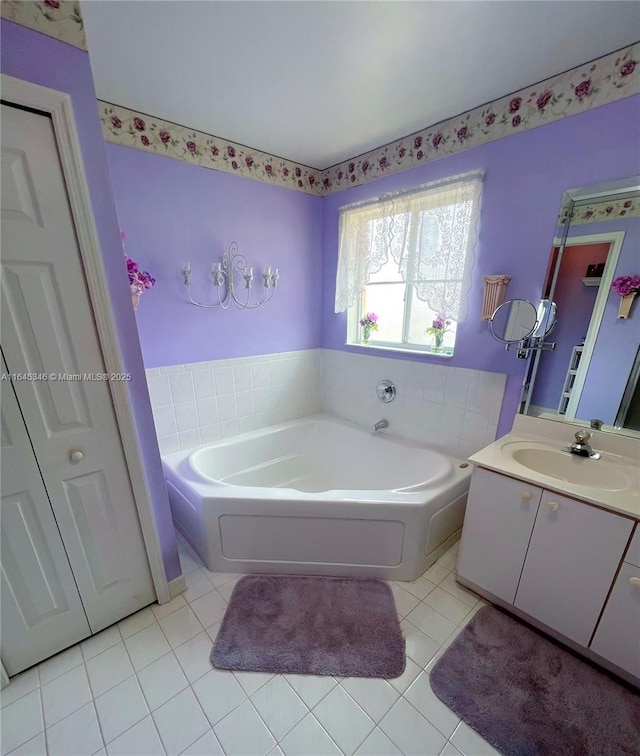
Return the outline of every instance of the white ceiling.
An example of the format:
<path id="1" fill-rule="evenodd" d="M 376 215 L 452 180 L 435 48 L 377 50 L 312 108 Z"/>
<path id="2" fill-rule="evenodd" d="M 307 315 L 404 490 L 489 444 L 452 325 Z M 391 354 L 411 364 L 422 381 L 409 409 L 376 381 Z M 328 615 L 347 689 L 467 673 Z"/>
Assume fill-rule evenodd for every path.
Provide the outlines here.
<path id="1" fill-rule="evenodd" d="M 149 0 L 120 2 L 85 0 L 82 5 L 97 95 L 102 99 L 317 168 L 324 168 L 640 40 L 640 14 L 637 2 L 563 0 L 498 2 L 494 0 L 469 2 L 405 1 L 317 2 Z"/>

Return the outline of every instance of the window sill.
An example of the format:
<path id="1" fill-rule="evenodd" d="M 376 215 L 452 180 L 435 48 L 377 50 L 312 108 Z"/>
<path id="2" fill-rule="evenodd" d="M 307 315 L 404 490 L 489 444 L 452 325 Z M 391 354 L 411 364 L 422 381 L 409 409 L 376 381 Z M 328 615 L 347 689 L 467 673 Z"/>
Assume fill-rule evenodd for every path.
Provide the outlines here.
<path id="1" fill-rule="evenodd" d="M 346 342 L 345 346 L 358 348 L 364 352 L 369 351 L 379 351 L 395 353 L 399 353 L 405 355 L 411 355 L 431 357 L 438 359 L 451 359 L 454 355 L 454 350 L 450 347 L 443 347 L 447 351 L 441 352 L 436 352 L 419 349 L 386 346 L 374 344 L 370 344 L 366 345 L 358 342 Z"/>

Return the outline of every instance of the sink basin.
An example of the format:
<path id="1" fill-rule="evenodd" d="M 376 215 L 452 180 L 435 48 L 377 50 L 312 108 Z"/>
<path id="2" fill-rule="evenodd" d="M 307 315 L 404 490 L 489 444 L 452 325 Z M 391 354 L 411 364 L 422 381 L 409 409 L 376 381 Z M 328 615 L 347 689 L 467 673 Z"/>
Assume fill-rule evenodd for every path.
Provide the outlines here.
<path id="1" fill-rule="evenodd" d="M 541 445 L 518 442 L 510 442 L 503 445 L 502 451 L 517 463 L 530 470 L 549 477 L 575 485 L 610 491 L 623 491 L 631 488 L 631 478 L 627 469 L 623 466 L 601 459 L 597 460 L 585 458 Z"/>

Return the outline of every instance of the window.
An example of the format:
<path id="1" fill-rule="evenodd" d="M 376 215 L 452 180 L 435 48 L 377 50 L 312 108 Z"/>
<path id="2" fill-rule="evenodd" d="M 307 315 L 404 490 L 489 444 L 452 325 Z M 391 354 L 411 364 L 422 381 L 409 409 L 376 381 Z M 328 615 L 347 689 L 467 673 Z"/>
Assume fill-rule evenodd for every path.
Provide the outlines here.
<path id="1" fill-rule="evenodd" d="M 482 175 L 475 173 L 456 177 L 370 202 L 343 207 L 340 214 L 340 235 L 335 307 L 336 312 L 349 311 L 347 343 L 422 351 L 448 356 L 453 354 L 458 321 L 466 319 L 477 231 Z M 368 342 L 364 340 L 365 330 L 361 323 L 369 312 L 377 316 L 376 330 L 371 330 Z"/>

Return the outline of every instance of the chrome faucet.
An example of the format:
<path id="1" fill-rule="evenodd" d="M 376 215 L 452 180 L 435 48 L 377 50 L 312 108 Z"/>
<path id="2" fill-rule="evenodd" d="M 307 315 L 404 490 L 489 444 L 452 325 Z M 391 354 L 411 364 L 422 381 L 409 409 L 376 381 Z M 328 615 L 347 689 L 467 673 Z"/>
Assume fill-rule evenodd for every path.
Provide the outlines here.
<path id="1" fill-rule="evenodd" d="M 570 446 L 561 447 L 563 451 L 580 456 L 596 460 L 600 458 L 600 453 L 594 452 L 591 446 L 588 442 L 591 437 L 590 431 L 586 430 L 580 430 L 575 433 L 575 442 Z"/>
<path id="2" fill-rule="evenodd" d="M 386 419 L 382 419 L 374 424 L 373 428 L 374 432 L 375 432 L 379 431 L 388 427 L 388 422 Z"/>

